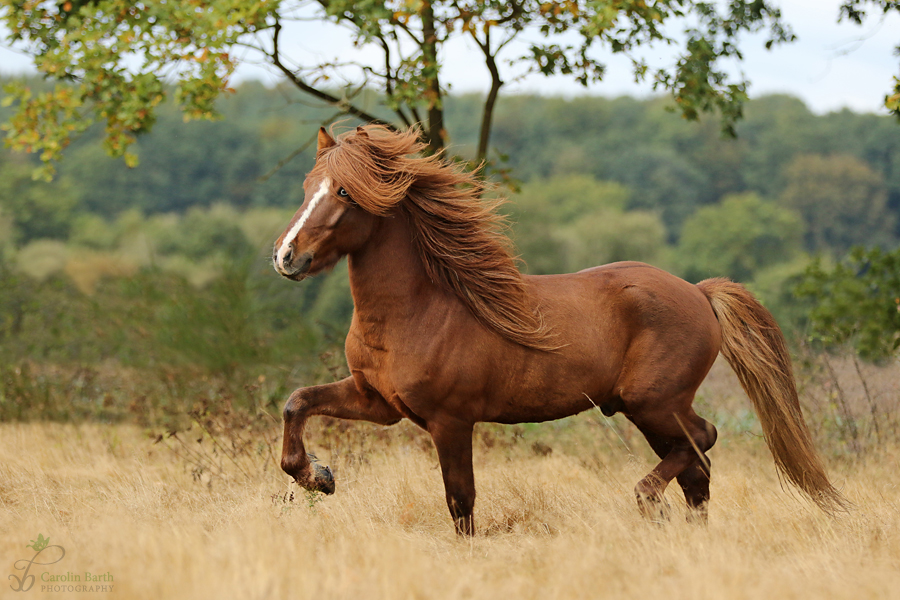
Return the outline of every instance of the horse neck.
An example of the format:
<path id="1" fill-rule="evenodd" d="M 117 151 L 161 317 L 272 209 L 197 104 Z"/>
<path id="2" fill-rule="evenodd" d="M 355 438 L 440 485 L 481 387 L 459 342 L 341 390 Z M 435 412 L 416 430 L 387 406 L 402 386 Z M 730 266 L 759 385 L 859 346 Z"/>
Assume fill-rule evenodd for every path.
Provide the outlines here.
<path id="1" fill-rule="evenodd" d="M 351 291 L 353 296 L 356 318 L 362 321 L 384 321 L 394 317 L 405 321 L 435 296 L 444 295 L 428 278 L 421 257 L 414 245 L 412 228 L 405 215 L 399 214 L 381 219 L 369 241 L 359 250 L 348 256 Z"/>

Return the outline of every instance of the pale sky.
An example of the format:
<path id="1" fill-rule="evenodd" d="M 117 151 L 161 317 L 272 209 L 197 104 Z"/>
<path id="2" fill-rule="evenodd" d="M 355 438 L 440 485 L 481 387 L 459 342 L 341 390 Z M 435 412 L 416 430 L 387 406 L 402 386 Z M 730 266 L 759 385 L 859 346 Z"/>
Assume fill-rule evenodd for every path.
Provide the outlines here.
<path id="1" fill-rule="evenodd" d="M 822 113 L 847 107 L 859 112 L 885 112 L 882 106 L 884 97 L 892 87 L 892 76 L 900 74 L 900 59 L 893 52 L 900 43 L 900 14 L 894 13 L 882 21 L 874 15 L 861 27 L 848 23 L 837 24 L 838 9 L 842 0 L 781 0 L 780 4 L 785 21 L 791 25 L 798 38 L 797 42 L 779 46 L 768 52 L 763 47 L 764 37 L 745 37 L 740 44 L 745 56 L 743 63 L 734 65 L 735 71 L 741 70 L 751 80 L 750 97 L 776 92 L 792 94 L 803 99 L 812 110 Z M 533 75 L 504 87 L 503 94 L 525 92 L 552 95 L 576 95 L 587 94 L 611 96 L 624 95 L 644 96 L 652 93 L 648 84 L 638 85 L 633 82 L 629 62 L 613 57 L 607 60 L 608 69 L 605 80 L 586 89 L 569 78 Z M 283 44 L 302 61 L 359 58 L 359 51 L 353 48 L 348 35 L 340 27 L 320 22 L 296 23 L 282 34 Z M 441 59 L 444 67 L 443 82 L 450 86 L 452 92 L 487 91 L 489 76 L 472 42 L 458 41 L 445 47 Z M 32 70 L 29 59 L 0 43 L 0 74 L 7 75 Z M 258 79 L 269 82 L 276 81 L 275 75 L 263 67 L 248 63 L 238 69 L 235 80 Z M 649 62 L 664 65 L 673 59 L 664 52 L 646 54 Z M 511 47 L 507 57 L 513 57 L 523 50 Z"/>

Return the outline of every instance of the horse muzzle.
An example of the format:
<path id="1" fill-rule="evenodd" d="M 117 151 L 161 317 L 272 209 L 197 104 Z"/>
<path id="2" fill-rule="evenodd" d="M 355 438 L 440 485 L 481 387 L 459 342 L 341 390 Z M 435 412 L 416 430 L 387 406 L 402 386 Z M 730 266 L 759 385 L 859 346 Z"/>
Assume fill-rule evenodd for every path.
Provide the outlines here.
<path id="1" fill-rule="evenodd" d="M 273 257 L 273 260 L 276 271 L 283 276 L 294 281 L 300 281 L 306 277 L 310 269 L 314 255 L 310 252 L 295 254 L 289 250 L 279 262 L 277 255 Z"/>

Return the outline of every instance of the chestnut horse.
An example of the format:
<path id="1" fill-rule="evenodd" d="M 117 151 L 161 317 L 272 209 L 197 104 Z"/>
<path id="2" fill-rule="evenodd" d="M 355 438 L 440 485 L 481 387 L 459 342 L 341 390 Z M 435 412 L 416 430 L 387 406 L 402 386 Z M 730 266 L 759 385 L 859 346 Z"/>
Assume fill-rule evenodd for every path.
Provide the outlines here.
<path id="1" fill-rule="evenodd" d="M 310 460 L 302 442 L 306 419 L 317 414 L 389 425 L 406 417 L 431 434 L 440 462 L 449 510 L 459 534 L 473 535 L 475 490 L 472 459 L 472 431 L 476 422 L 518 423 L 556 420 L 597 406 L 607 416 L 621 412 L 640 430 L 662 461 L 634 488 L 641 511 L 651 518 L 665 517 L 663 491 L 676 478 L 694 517 L 706 521 L 711 465 L 706 453 L 717 439 L 716 428 L 693 411 L 692 400 L 720 351 L 736 372 L 761 421 L 766 440 L 781 473 L 825 511 L 843 508 L 846 501 L 828 480 L 801 414 L 785 340 L 773 318 L 744 287 L 724 279 L 710 279 L 694 285 L 645 263 L 620 262 L 565 275 L 529 276 L 519 273 L 495 206 L 480 200 L 484 187 L 476 177 L 438 156 L 422 156 L 416 132 L 397 133 L 371 125 L 335 138 L 320 129 L 316 163 L 304 182 L 305 200 L 274 245 L 273 265 L 280 274 L 296 282 L 331 268 L 346 254 L 355 309 L 344 347 L 351 376 L 337 382 L 293 391 L 285 406 L 282 468 L 302 487 L 330 494 L 335 490 L 331 471 Z"/>

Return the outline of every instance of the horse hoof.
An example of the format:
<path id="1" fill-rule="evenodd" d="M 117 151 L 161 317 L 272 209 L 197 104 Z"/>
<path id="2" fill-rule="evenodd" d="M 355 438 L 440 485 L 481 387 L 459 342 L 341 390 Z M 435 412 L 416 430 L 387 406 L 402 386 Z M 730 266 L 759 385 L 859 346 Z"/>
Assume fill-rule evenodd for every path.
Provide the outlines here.
<path id="1" fill-rule="evenodd" d="M 705 503 L 697 507 L 690 507 L 687 514 L 687 522 L 694 525 L 703 526 L 708 525 L 708 508 L 706 503 Z"/>
<path id="2" fill-rule="evenodd" d="M 637 493 L 636 496 L 639 509 L 643 517 L 653 523 L 661 525 L 669 521 L 670 517 L 670 507 L 663 497 L 642 493 Z"/>
<path id="3" fill-rule="evenodd" d="M 328 466 L 322 467 L 317 464 L 313 464 L 315 474 L 314 477 L 314 489 L 327 495 L 332 495 L 335 491 L 335 483 L 331 469 Z"/>
<path id="4" fill-rule="evenodd" d="M 284 469 L 293 476 L 295 482 L 304 489 L 315 492 L 319 492 L 329 495 L 335 493 L 335 483 L 332 471 L 329 467 L 320 465 L 318 459 L 314 454 L 308 453 L 307 456 L 309 462 L 305 467 L 295 472 L 289 469 Z"/>

